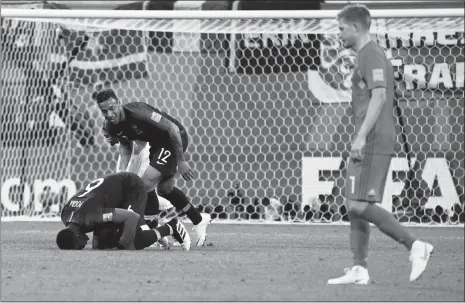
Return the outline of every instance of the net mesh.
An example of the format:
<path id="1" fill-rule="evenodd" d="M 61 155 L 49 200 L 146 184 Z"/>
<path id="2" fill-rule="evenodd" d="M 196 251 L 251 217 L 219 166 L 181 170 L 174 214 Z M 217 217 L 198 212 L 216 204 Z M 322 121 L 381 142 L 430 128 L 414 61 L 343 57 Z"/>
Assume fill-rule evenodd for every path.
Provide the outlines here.
<path id="1" fill-rule="evenodd" d="M 113 88 L 124 103 L 142 101 L 160 108 L 182 121 L 191 137 L 187 158 L 198 174 L 193 182 L 177 181 L 177 185 L 187 193 L 195 206 L 219 219 L 300 222 L 341 222 L 349 220 L 342 200 L 346 161 L 354 128 L 351 122 L 350 80 L 355 54 L 341 47 L 336 37 L 335 20 L 205 20 L 15 19 L 2 19 L 1 127 L 2 213 L 3 218 L 55 216 L 65 201 L 85 184 L 98 177 L 115 171 L 119 151 L 106 143 L 101 132 L 102 117 L 90 96 L 95 89 Z M 392 59 L 396 71 L 397 97 L 405 126 L 398 125 L 399 137 L 386 186 L 382 206 L 391 211 L 403 222 L 451 224 L 464 221 L 464 132 L 464 45 L 463 18 L 413 18 L 409 19 L 377 19 L 373 21 L 372 35 Z M 401 133 L 406 134 L 411 157 L 406 156 Z"/>
<path id="2" fill-rule="evenodd" d="M 163 32 L 229 34 L 233 33 L 236 34 L 251 33 L 259 34 L 310 33 L 337 34 L 338 28 L 338 22 L 334 19 L 230 19 L 117 19 L 71 18 L 55 18 L 51 19 L 43 18 L 16 18 L 19 20 L 34 22 L 48 22 L 74 28 L 80 28 L 85 29 L 93 27 L 97 29 L 110 29 L 121 28 L 125 29 Z M 431 28 L 437 31 L 463 31 L 463 19 L 454 17 L 428 18 L 420 18 L 377 18 L 372 20 L 371 27 L 371 31 L 375 33 L 386 32 L 414 32 L 424 28 Z"/>

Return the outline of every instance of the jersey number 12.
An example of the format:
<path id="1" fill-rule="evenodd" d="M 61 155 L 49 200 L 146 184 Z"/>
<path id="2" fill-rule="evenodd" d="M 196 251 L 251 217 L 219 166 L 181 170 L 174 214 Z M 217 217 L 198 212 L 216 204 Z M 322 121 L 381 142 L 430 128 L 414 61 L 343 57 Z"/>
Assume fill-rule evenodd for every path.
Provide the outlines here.
<path id="1" fill-rule="evenodd" d="M 170 151 L 163 148 L 161 148 L 161 150 L 158 156 L 157 163 L 158 164 L 163 164 L 163 165 L 167 163 L 168 158 L 171 156 L 171 152 Z"/>

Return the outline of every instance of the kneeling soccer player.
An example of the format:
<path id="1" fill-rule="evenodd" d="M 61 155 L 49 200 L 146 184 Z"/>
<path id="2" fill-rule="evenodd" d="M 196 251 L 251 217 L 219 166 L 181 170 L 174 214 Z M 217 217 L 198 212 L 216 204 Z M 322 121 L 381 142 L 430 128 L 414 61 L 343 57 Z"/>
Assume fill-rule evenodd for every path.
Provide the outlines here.
<path id="1" fill-rule="evenodd" d="M 66 227 L 57 234 L 56 242 L 60 249 L 83 249 L 89 239 L 85 233 L 94 232 L 93 246 L 94 250 L 102 247 L 100 241 L 108 242 L 108 239 L 101 239 L 101 230 L 108 230 L 108 225 L 115 224 L 114 228 L 119 230 L 115 245 L 120 249 L 142 249 L 156 242 L 160 238 L 171 235 L 181 244 L 184 250 L 190 250 L 190 237 L 182 223 L 175 219 L 155 229 L 150 229 L 150 225 L 145 225 L 144 214 L 147 195 L 144 183 L 141 178 L 132 173 L 121 172 L 94 180 L 70 199 L 65 205 L 61 214 L 61 218 Z M 106 248 L 110 248 L 107 242 Z"/>

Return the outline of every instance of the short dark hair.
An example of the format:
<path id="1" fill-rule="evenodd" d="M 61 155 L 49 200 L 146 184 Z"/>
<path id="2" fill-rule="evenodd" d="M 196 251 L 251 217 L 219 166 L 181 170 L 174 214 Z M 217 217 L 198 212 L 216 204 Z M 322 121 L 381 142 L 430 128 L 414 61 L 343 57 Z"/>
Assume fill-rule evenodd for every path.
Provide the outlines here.
<path id="1" fill-rule="evenodd" d="M 349 5 L 345 6 L 342 10 L 338 12 L 337 16 L 337 20 L 343 19 L 350 22 L 357 22 L 361 24 L 362 24 L 365 29 L 370 29 L 371 23 L 371 16 L 368 8 L 364 5 L 360 4 L 355 4 L 357 5 Z"/>
<path id="2" fill-rule="evenodd" d="M 111 98 L 117 100 L 119 100 L 118 99 L 114 90 L 112 89 L 104 89 L 106 90 L 97 91 L 99 92 L 96 91 L 92 93 L 92 99 L 96 101 L 99 104 L 108 100 Z"/>
<path id="3" fill-rule="evenodd" d="M 77 239 L 74 233 L 71 229 L 67 228 L 65 228 L 58 233 L 56 238 L 56 242 L 59 248 L 63 250 L 71 250 L 76 249 L 77 243 Z"/>

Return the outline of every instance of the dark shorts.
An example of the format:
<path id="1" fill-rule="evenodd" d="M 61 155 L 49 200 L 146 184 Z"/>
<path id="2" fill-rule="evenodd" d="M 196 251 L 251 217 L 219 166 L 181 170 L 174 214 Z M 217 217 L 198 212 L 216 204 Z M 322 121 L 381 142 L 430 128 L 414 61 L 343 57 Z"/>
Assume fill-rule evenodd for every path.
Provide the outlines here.
<path id="1" fill-rule="evenodd" d="M 151 146 L 150 151 L 150 165 L 156 169 L 162 174 L 164 178 L 170 178 L 174 176 L 177 171 L 177 167 L 178 159 L 176 158 L 176 154 L 171 142 L 161 142 L 155 144 Z M 188 145 L 188 136 L 186 130 L 181 130 L 181 136 L 183 147 L 184 153 L 187 149 Z"/>
<path id="2" fill-rule="evenodd" d="M 379 203 L 382 202 L 386 180 L 390 165 L 392 155 L 370 154 L 364 154 L 364 158 L 362 162 L 355 163 L 348 159 L 345 189 L 345 197 L 351 200 L 358 201 L 375 202 Z"/>

